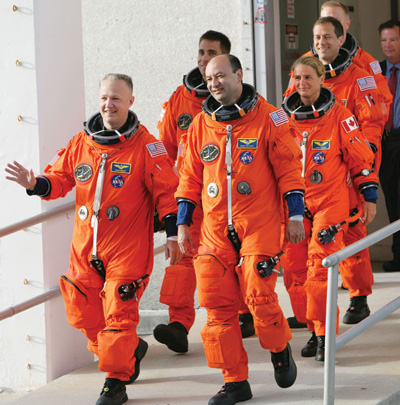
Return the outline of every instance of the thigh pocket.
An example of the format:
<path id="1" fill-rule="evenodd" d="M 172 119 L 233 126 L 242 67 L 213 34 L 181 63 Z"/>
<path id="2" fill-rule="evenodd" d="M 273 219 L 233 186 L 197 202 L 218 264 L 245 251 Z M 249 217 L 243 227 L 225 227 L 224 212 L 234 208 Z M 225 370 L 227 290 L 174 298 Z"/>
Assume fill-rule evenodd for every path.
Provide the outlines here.
<path id="1" fill-rule="evenodd" d="M 82 285 L 79 281 L 73 279 L 69 276 L 64 275 L 60 277 L 60 286 L 64 301 L 68 321 L 70 325 L 80 329 L 83 328 L 92 328 L 104 322 L 102 304 L 97 289 L 88 289 Z"/>
<path id="2" fill-rule="evenodd" d="M 193 261 L 196 272 L 196 276 L 198 289 L 198 293 L 200 306 L 208 308 L 214 308 L 232 305 L 237 301 L 239 294 L 239 283 L 236 274 L 233 269 L 227 269 L 217 257 L 212 255 L 197 255 Z"/>

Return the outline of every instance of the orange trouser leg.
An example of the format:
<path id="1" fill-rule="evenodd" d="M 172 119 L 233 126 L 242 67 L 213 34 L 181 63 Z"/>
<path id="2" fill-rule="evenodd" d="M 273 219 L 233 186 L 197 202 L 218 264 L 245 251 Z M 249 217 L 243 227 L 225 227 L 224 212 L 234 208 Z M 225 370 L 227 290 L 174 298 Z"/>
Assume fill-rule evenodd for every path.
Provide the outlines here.
<path id="1" fill-rule="evenodd" d="M 108 279 L 101 293 L 103 301 L 103 306 L 106 322 L 106 326 L 98 335 L 98 340 L 99 348 L 98 352 L 99 360 L 99 370 L 107 372 L 106 378 L 115 378 L 124 381 L 128 380 L 135 370 L 135 360 L 134 353 L 139 341 L 136 331 L 137 326 L 139 322 L 139 301 L 149 280 L 136 291 L 137 299 L 133 298 L 123 302 L 118 292 L 119 285 L 132 283 L 133 279 Z"/>
<path id="2" fill-rule="evenodd" d="M 207 309 L 207 322 L 201 332 L 207 362 L 209 367 L 222 369 L 225 382 L 243 381 L 248 379 L 248 358 L 243 346 L 240 328 L 238 320 L 238 311 L 240 290 L 235 268 L 237 257 L 234 253 L 226 260 L 214 254 L 204 254 L 201 246 L 200 253 L 194 259 L 194 264 L 197 281 L 199 300 L 200 305 Z"/>
<path id="3" fill-rule="evenodd" d="M 189 333 L 195 319 L 194 298 L 196 287 L 196 277 L 193 265 L 193 258 L 185 255 L 182 258 L 177 265 L 166 267 L 165 273 L 160 293 L 160 302 L 169 306 L 169 323 L 178 322 L 182 324 Z M 197 252 L 199 245 L 200 229 L 203 218 L 203 213 L 200 207 L 197 207 L 193 214 L 193 223 L 190 228 L 195 249 Z"/>
<path id="4" fill-rule="evenodd" d="M 284 270 L 284 278 L 285 286 L 289 294 L 290 299 L 293 312 L 299 322 L 309 323 L 310 330 L 313 330 L 312 323 L 308 321 L 306 317 L 307 301 L 307 295 L 304 289 L 304 283 L 306 282 L 307 276 L 308 245 L 311 235 L 311 230 L 312 222 L 305 217 L 303 221 L 305 230 L 305 239 L 298 244 L 288 243 L 285 249 L 285 253 L 281 256 L 281 263 Z"/>
<path id="5" fill-rule="evenodd" d="M 259 338 L 261 346 L 265 349 L 276 351 L 281 351 L 286 347 L 286 343 L 290 340 L 292 336 L 287 322 L 280 307 L 275 289 L 277 277 L 277 273 L 273 272 L 271 276 L 261 277 L 256 267 L 258 262 L 269 259 L 269 256 L 259 256 L 245 256 L 241 265 L 237 270 L 241 288 L 247 304 L 253 316 L 254 320 L 255 331 Z"/>
<path id="6" fill-rule="evenodd" d="M 307 294 L 307 318 L 313 321 L 314 325 L 314 329 L 317 336 L 321 336 L 325 335 L 326 306 L 328 269 L 322 266 L 322 259 L 336 252 L 341 247 L 343 236 L 342 230 L 335 235 L 336 243 L 332 241 L 328 244 L 322 245 L 318 239 L 317 235 L 320 230 L 328 226 L 339 222 L 337 215 L 340 219 L 340 212 L 335 213 L 334 209 L 331 208 L 326 210 L 322 210 L 314 215 L 313 222 L 313 228 L 311 238 L 309 245 L 308 273 L 304 287 Z M 337 334 L 338 330 L 339 309 L 337 315 Z"/>
<path id="7" fill-rule="evenodd" d="M 365 249 L 360 252 L 352 256 L 345 260 L 340 262 L 339 267 L 344 287 L 349 289 L 350 297 L 359 296 L 366 296 L 372 294 L 372 286 L 374 281 L 369 253 L 369 249 Z M 367 228 L 360 221 L 353 227 L 349 227 L 344 236 L 344 245 L 348 246 L 367 236 Z"/>
<path id="8" fill-rule="evenodd" d="M 175 322 L 179 322 L 185 327 L 188 332 L 192 326 L 195 318 L 194 299 L 194 295 L 196 288 L 196 278 L 191 257 L 184 256 L 177 265 L 166 267 L 165 273 L 160 293 L 160 302 L 169 306 L 169 319 L 170 323 Z"/>
<path id="9" fill-rule="evenodd" d="M 99 295 L 103 284 L 99 277 L 98 287 L 92 287 L 84 285 L 77 277 L 66 274 L 60 278 L 60 286 L 64 301 L 68 321 L 70 325 L 82 331 L 88 339 L 88 349 L 96 355 L 98 355 L 98 341 L 97 337 L 99 332 L 105 327 L 105 321 L 103 311 L 102 301 Z"/>

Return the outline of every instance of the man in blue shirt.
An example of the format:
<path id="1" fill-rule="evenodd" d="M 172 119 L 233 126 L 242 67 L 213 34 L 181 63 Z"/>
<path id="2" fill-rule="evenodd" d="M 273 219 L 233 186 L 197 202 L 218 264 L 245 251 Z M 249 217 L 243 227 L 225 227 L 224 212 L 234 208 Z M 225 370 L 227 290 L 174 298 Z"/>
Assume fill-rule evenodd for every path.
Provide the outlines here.
<path id="1" fill-rule="evenodd" d="M 390 20 L 380 25 L 378 29 L 380 35 L 382 50 L 386 57 L 384 61 L 380 62 L 382 72 L 387 78 L 389 88 L 393 95 L 393 102 L 390 108 L 388 121 L 385 126 L 385 130 L 382 142 L 382 161 L 380 169 L 380 180 L 385 197 L 387 210 L 390 222 L 394 222 L 400 218 L 400 109 L 400 35 L 400 21 L 394 21 Z M 393 254 L 393 260 L 385 262 L 382 269 L 387 272 L 400 271 L 400 232 L 396 232 L 393 236 L 392 250 Z"/>

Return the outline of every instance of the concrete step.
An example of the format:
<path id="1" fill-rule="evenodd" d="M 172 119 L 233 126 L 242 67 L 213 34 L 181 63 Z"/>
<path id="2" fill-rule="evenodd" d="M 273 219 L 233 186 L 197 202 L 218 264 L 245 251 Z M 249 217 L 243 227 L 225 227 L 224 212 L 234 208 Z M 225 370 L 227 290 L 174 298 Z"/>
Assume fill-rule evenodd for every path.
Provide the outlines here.
<path id="1" fill-rule="evenodd" d="M 336 379 L 335 404 L 361 405 L 384 404 L 400 404 L 400 346 L 399 342 L 400 326 L 400 311 L 396 311 L 339 350 L 336 357 Z M 175 354 L 154 340 L 152 335 L 142 336 L 149 344 L 149 349 L 141 364 L 141 373 L 139 379 L 127 388 L 129 400 L 126 404 L 145 405 L 204 405 L 219 390 L 223 383 L 221 371 L 207 367 L 200 335 L 200 331 L 205 322 L 206 314 L 204 310 L 199 310 L 195 324 L 189 335 L 189 352 L 185 354 Z M 299 353 L 311 334 L 305 329 L 294 329 L 291 344 L 298 371 L 297 382 L 290 389 L 280 389 L 275 382 L 269 352 L 262 349 L 256 336 L 245 339 L 244 344 L 248 354 L 250 371 L 249 378 L 253 393 L 253 399 L 246 403 L 255 405 L 276 404 L 323 404 L 324 365 L 311 358 L 302 358 Z M 97 370 L 97 362 L 64 376 L 30 393 L 14 398 L 6 393 L 0 394 L 0 403 L 14 405 L 18 404 L 41 405 L 82 405 L 95 404 L 104 382 L 104 373 Z M 384 273 L 380 271 L 381 264 L 374 264 L 375 285 L 373 294 L 367 299 L 372 313 L 400 295 L 400 273 Z M 277 286 L 280 302 L 286 316 L 292 316 L 289 299 L 283 285 L 283 279 L 279 276 Z M 349 304 L 348 292 L 339 288 L 338 293 L 341 320 Z M 340 322 L 340 334 L 351 327 Z"/>

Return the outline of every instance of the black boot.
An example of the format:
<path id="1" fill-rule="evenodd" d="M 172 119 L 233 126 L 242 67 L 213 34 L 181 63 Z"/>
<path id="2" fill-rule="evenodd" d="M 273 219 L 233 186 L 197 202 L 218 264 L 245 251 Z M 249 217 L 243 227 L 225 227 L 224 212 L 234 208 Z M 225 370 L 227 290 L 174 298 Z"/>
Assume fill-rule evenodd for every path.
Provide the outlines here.
<path id="1" fill-rule="evenodd" d="M 130 378 L 126 383 L 126 384 L 130 384 L 134 382 L 138 377 L 140 373 L 140 361 L 142 360 L 146 353 L 148 349 L 148 343 L 142 339 L 140 338 L 139 337 L 139 342 L 137 348 L 135 349 L 134 356 L 136 360 L 135 363 L 135 369 L 134 373 L 130 376 Z"/>
<path id="2" fill-rule="evenodd" d="M 396 259 L 395 257 L 395 260 L 384 262 L 383 266 L 383 270 L 386 272 L 400 272 L 400 259 L 398 258 Z"/>
<path id="3" fill-rule="evenodd" d="M 239 321 L 241 332 L 242 338 L 250 337 L 251 336 L 255 334 L 254 322 L 253 317 L 251 313 L 245 313 L 243 314 L 239 314 Z"/>
<path id="4" fill-rule="evenodd" d="M 356 324 L 358 323 L 370 315 L 370 310 L 367 303 L 367 296 L 358 296 L 350 299 L 350 304 L 343 318 L 343 323 L 348 324 Z"/>
<path id="5" fill-rule="evenodd" d="M 295 316 L 291 317 L 288 317 L 287 320 L 290 328 L 293 329 L 302 328 L 306 328 L 307 326 L 307 324 L 305 323 L 299 322 Z"/>
<path id="6" fill-rule="evenodd" d="M 317 336 L 317 340 L 318 344 L 315 359 L 317 361 L 324 361 L 325 347 L 325 336 Z"/>
<path id="7" fill-rule="evenodd" d="M 219 392 L 215 395 L 209 400 L 208 405 L 233 405 L 239 402 L 247 401 L 252 398 L 252 394 L 250 386 L 247 380 L 238 382 L 225 383 Z"/>
<path id="8" fill-rule="evenodd" d="M 301 356 L 304 357 L 313 357 L 316 355 L 317 351 L 317 338 L 314 331 L 313 331 L 311 336 L 307 343 L 306 344 L 302 349 L 301 352 Z"/>
<path id="9" fill-rule="evenodd" d="M 163 324 L 157 325 L 153 332 L 154 337 L 157 341 L 166 345 L 171 350 L 178 353 L 186 353 L 188 350 L 188 341 L 187 337 L 188 333 L 185 327 L 181 323 L 177 322 L 173 322 L 167 325 Z"/>
<path id="10" fill-rule="evenodd" d="M 128 397 L 126 393 L 126 387 L 124 382 L 118 379 L 111 378 L 107 378 L 104 385 L 102 390 L 100 396 L 96 402 L 96 405 L 121 405 L 128 401 Z"/>
<path id="11" fill-rule="evenodd" d="M 287 388 L 293 385 L 296 379 L 297 375 L 297 368 L 291 353 L 291 348 L 289 342 L 288 342 L 286 347 L 283 351 L 276 353 L 271 352 L 271 360 L 273 364 L 275 372 L 274 373 L 277 384 L 282 388 Z"/>

